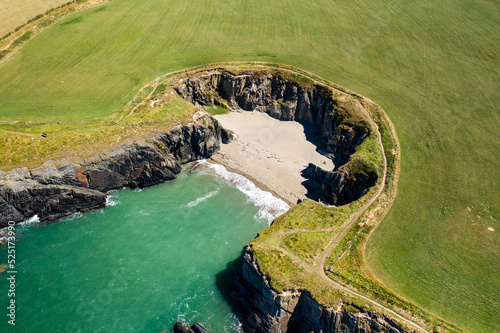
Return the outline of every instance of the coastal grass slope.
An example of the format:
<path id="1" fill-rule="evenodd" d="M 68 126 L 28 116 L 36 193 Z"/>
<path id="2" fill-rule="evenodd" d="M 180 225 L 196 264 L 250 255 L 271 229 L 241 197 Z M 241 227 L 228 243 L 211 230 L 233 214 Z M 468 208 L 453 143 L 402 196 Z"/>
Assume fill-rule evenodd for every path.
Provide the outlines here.
<path id="1" fill-rule="evenodd" d="M 223 61 L 274 61 L 302 68 L 371 98 L 384 108 L 396 126 L 402 150 L 401 173 L 397 197 L 391 210 L 369 239 L 366 246 L 368 267 L 387 287 L 425 309 L 469 331 L 488 332 L 500 327 L 500 282 L 497 277 L 500 258 L 498 211 L 500 196 L 498 117 L 500 64 L 499 26 L 500 8 L 496 2 L 467 0 L 431 2 L 360 0 L 346 2 L 321 0 L 313 2 L 291 1 L 177 1 L 155 0 L 144 2 L 129 0 L 114 0 L 108 4 L 68 16 L 25 44 L 0 63 L 0 117 L 3 147 L 12 147 L 10 157 L 0 163 L 3 170 L 22 164 L 30 152 L 32 131 L 39 135 L 43 126 L 57 132 L 75 126 L 85 127 L 94 122 L 108 125 L 121 118 L 123 108 L 141 86 L 162 74 L 190 66 Z M 70 145 L 75 140 L 72 135 L 67 141 Z"/>
<path id="2" fill-rule="evenodd" d="M 5 171 L 17 166 L 37 167 L 49 159 L 54 160 L 65 158 L 80 161 L 120 145 L 134 141 L 141 142 L 176 125 L 188 123 L 198 108 L 179 97 L 174 91 L 171 84 L 172 76 L 160 82 L 153 82 L 143 87 L 123 109 L 122 112 L 113 117 L 72 123 L 53 123 L 27 124 L 23 132 L 8 130 L 0 130 L 0 138 L 5 144 L 0 147 L 0 164 Z M 214 110 L 206 110 L 210 113 Z"/>
<path id="3" fill-rule="evenodd" d="M 336 88 L 351 95 L 361 101 L 362 109 L 350 109 L 347 114 L 352 114 L 351 118 L 365 115 L 369 119 L 370 133 L 343 167 L 354 172 L 361 165 L 371 165 L 371 169 L 376 170 L 378 181 L 365 196 L 349 204 L 338 207 L 326 207 L 322 204 L 309 200 L 303 201 L 291 210 L 275 220 L 271 226 L 250 243 L 250 248 L 260 269 L 269 279 L 270 286 L 280 295 L 291 291 L 307 290 L 322 306 L 335 308 L 339 301 L 372 310 L 379 311 L 391 317 L 404 327 L 421 331 L 459 331 L 459 328 L 427 312 L 383 286 L 369 271 L 364 260 L 365 245 L 368 238 L 390 208 L 395 197 L 399 177 L 400 159 L 400 150 L 394 127 L 381 108 L 369 100 L 332 84 L 319 80 L 323 85 L 332 89 L 333 95 Z M 304 81 L 311 77 L 303 72 L 299 80 Z"/>

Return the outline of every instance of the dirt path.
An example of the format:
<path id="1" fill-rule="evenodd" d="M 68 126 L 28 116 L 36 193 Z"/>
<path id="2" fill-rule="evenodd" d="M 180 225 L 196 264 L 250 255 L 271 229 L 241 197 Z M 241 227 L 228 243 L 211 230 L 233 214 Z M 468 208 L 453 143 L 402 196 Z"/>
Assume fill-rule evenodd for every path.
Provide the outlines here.
<path id="1" fill-rule="evenodd" d="M 316 274 L 331 286 L 337 289 L 363 299 L 377 306 L 407 324 L 422 332 L 429 332 L 418 324 L 376 301 L 353 290 L 333 280 L 327 276 L 324 270 L 325 262 L 327 258 L 358 220 L 379 197 L 385 187 L 387 171 L 387 161 L 382 141 L 382 137 L 378 126 L 363 106 L 363 112 L 367 117 L 376 130 L 378 138 L 378 142 L 381 148 L 384 164 L 383 177 L 378 190 L 372 198 L 350 217 L 346 220 L 342 226 L 315 230 L 306 230 L 298 229 L 291 231 L 278 233 L 281 236 L 286 236 L 293 233 L 302 232 L 315 233 L 331 231 L 338 231 L 334 238 L 328 244 L 321 255 L 310 264 L 309 264 L 288 250 L 280 246 L 275 248 L 287 254 L 290 258 L 298 263 L 312 274 Z"/>
<path id="2" fill-rule="evenodd" d="M 68 133 L 72 133 L 76 132 L 102 128 L 107 128 L 119 125 L 121 123 L 131 116 L 138 107 L 142 105 L 151 98 L 155 90 L 160 83 L 159 81 L 153 86 L 153 90 L 139 103 L 123 118 L 119 120 L 114 123 L 108 125 L 94 126 L 80 128 L 74 129 L 69 129 L 53 133 L 50 135 L 59 135 Z M 1 129 L 0 130 L 2 132 L 18 135 L 29 136 L 38 136 L 43 132 L 26 132 L 13 130 Z M 142 90 L 148 86 L 143 87 L 134 97 L 131 101 L 135 100 Z"/>
<path id="3" fill-rule="evenodd" d="M 110 126 L 115 126 L 121 123 L 131 116 L 138 107 L 142 105 L 147 101 L 150 100 L 151 97 L 160 83 L 162 83 L 157 79 L 156 78 L 153 82 L 153 88 L 151 92 L 139 103 L 134 107 L 132 109 L 125 117 L 119 120 Z M 137 94 L 132 98 L 131 102 L 135 100 L 142 91 L 150 85 L 146 85 L 146 86 L 139 90 Z"/>
<path id="4" fill-rule="evenodd" d="M 314 264 L 312 265 L 307 263 L 303 260 L 294 254 L 284 248 L 271 245 L 267 245 L 270 247 L 283 252 L 287 255 L 294 261 L 295 261 L 305 269 L 311 273 L 309 274 L 317 274 L 321 279 L 327 283 L 333 288 L 354 295 L 375 305 L 387 312 L 391 314 L 400 320 L 422 332 L 430 333 L 419 325 L 413 321 L 403 316 L 391 309 L 376 301 L 353 290 L 329 278 L 324 272 L 322 267 L 318 267 Z"/>
<path id="5" fill-rule="evenodd" d="M 316 263 L 319 268 L 324 275 L 324 264 L 328 256 L 344 237 L 351 228 L 357 221 L 379 197 L 383 191 L 385 187 L 387 170 L 387 161 L 381 135 L 378 126 L 368 113 L 364 107 L 362 109 L 364 113 L 375 128 L 378 138 L 378 142 L 381 149 L 384 162 L 383 178 L 379 188 L 376 194 L 363 206 L 355 213 L 343 224 L 342 228 L 338 234 L 330 241 L 322 255 Z"/>

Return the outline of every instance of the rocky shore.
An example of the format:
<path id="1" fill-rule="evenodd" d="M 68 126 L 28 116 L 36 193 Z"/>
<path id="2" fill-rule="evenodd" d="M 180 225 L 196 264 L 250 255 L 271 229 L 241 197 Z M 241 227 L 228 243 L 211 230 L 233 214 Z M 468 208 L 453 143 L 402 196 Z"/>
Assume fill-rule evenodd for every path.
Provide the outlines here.
<path id="1" fill-rule="evenodd" d="M 78 164 L 64 160 L 47 162 L 35 169 L 19 168 L 6 172 L 0 171 L 0 227 L 6 226 L 9 221 L 21 222 L 35 215 L 43 222 L 105 206 L 107 191 L 124 187 L 146 187 L 172 179 L 180 172 L 182 164 L 211 156 L 219 150 L 220 144 L 229 142 L 233 135 L 207 113 L 199 110 L 188 124 L 177 126 L 144 142 L 124 145 Z M 312 194 L 325 203 L 336 205 L 343 205 L 359 199 L 375 184 L 378 178 L 376 170 L 354 166 L 351 157 L 370 134 L 370 125 L 360 111 L 363 106 L 353 96 L 339 91 L 335 92 L 317 84 L 302 85 L 284 76 L 265 72 L 242 72 L 235 74 L 225 71 L 213 70 L 186 76 L 174 87 L 182 97 L 195 104 L 209 105 L 218 104 L 234 110 L 260 111 L 283 121 L 295 121 L 314 128 L 320 135 L 318 150 L 334 162 L 334 170 L 325 170 L 312 163 L 302 171 L 309 181 Z M 247 247 L 232 280 L 232 292 L 242 309 L 241 321 L 246 332 L 370 332 L 374 331 L 409 332 L 382 314 L 365 310 L 353 304 L 340 303 L 334 308 L 325 307 L 314 300 L 308 290 L 290 290 L 279 292 L 273 290 L 268 277 L 260 270 L 251 250 Z"/>
<path id="2" fill-rule="evenodd" d="M 236 265 L 232 283 L 232 298 L 241 306 L 240 321 L 245 332 L 258 333 L 305 332 L 339 333 L 370 332 L 388 332 L 399 333 L 416 331 L 401 326 L 390 318 L 380 313 L 373 311 L 367 311 L 358 305 L 340 302 L 334 307 L 326 307 L 318 303 L 307 290 L 287 290 L 279 293 L 273 289 L 268 278 L 263 274 L 254 258 L 251 249 L 247 246 L 240 262 Z"/>
<path id="3" fill-rule="evenodd" d="M 361 103 L 351 95 L 315 84 L 309 83 L 302 85 L 284 75 L 270 72 L 243 72 L 235 73 L 215 70 L 196 74 L 181 79 L 175 90 L 190 102 L 205 105 L 219 104 L 235 111 L 254 111 L 266 113 L 274 118 L 285 121 L 296 121 L 319 134 L 319 140 L 306 132 L 309 140 L 314 140 L 320 152 L 334 162 L 333 171 L 311 163 L 302 170 L 313 197 L 329 204 L 344 205 L 359 199 L 377 182 L 378 173 L 361 159 L 354 161 L 351 157 L 370 134 L 372 129 L 363 115 Z M 224 281 L 232 285 L 223 293 L 235 307 L 245 332 L 259 333 L 300 332 L 415 332 L 410 328 L 404 327 L 383 313 L 365 309 L 360 305 L 339 301 L 334 307 L 327 307 L 317 302 L 308 290 L 303 289 L 279 291 L 273 290 L 270 278 L 260 269 L 251 247 L 247 246 L 241 259 L 233 268 L 232 276 Z M 287 148 L 293 151 L 294 146 Z"/>
<path id="4" fill-rule="evenodd" d="M 361 103 L 349 94 L 331 90 L 321 85 L 310 83 L 302 85 L 282 74 L 266 72 L 240 72 L 235 74 L 228 71 L 213 70 L 182 78 L 175 88 L 178 93 L 190 102 L 205 105 L 219 104 L 236 111 L 250 111 L 266 113 L 274 118 L 285 121 L 295 121 L 305 125 L 307 138 L 315 143 L 319 152 L 333 160 L 334 170 L 325 170 L 313 164 L 303 170 L 303 174 L 308 180 L 305 184 L 311 189 L 309 197 L 333 205 L 344 205 L 356 200 L 365 194 L 377 182 L 377 172 L 368 168 L 353 167 L 354 162 L 349 158 L 370 133 L 369 122 L 364 118 Z M 315 138 L 312 131 L 319 133 L 319 139 Z M 288 148 L 294 150 L 293 145 Z"/>
<path id="5" fill-rule="evenodd" d="M 89 159 L 82 163 L 73 163 L 67 160 L 49 161 L 34 169 L 18 168 L 5 172 L 0 170 L 0 227 L 6 226 L 9 221 L 20 222 L 37 214 L 40 221 L 52 221 L 79 212 L 83 212 L 105 206 L 107 191 L 124 187 L 132 188 L 149 186 L 173 179 L 181 170 L 181 164 L 211 156 L 220 148 L 220 144 L 231 140 L 231 133 L 222 128 L 216 120 L 202 110 L 193 115 L 193 121 L 185 125 L 180 125 L 145 142 L 124 145 Z"/>

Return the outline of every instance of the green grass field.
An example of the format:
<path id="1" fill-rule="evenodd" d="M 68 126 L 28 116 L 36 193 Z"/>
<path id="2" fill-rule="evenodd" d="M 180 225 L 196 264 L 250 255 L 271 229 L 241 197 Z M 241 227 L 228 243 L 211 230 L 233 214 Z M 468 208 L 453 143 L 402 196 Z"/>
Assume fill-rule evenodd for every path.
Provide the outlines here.
<path id="1" fill-rule="evenodd" d="M 396 126 L 402 149 L 402 169 L 396 201 L 388 215 L 372 235 L 367 245 L 367 262 L 377 277 L 391 289 L 427 310 L 472 332 L 491 332 L 500 330 L 500 225 L 498 221 L 500 196 L 500 136 L 498 130 L 500 123 L 500 5 L 494 1 L 477 0 L 409 1 L 355 0 L 282 1 L 240 0 L 201 1 L 159 0 L 144 1 L 114 0 L 107 4 L 68 16 L 27 43 L 0 64 L 0 128 L 18 128 L 26 122 L 44 123 L 88 121 L 119 112 L 142 86 L 161 74 L 200 64 L 225 61 L 269 61 L 291 65 L 304 69 L 370 98 L 385 109 Z"/>

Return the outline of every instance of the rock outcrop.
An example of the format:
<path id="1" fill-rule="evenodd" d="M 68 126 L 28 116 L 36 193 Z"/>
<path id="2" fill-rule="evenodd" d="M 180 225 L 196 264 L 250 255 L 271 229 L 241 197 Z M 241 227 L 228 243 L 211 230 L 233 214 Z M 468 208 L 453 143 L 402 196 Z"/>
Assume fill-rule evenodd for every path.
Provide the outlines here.
<path id="1" fill-rule="evenodd" d="M 370 187 L 374 185 L 377 179 L 377 176 L 375 172 L 360 173 L 360 172 L 353 174 L 348 171 L 346 171 L 342 168 L 337 171 L 327 171 L 311 163 L 310 163 L 303 173 L 310 181 L 316 192 L 320 194 L 321 200 L 328 203 L 348 203 L 356 200 L 368 192 Z"/>
<path id="2" fill-rule="evenodd" d="M 38 214 L 39 219 L 45 221 L 50 221 L 79 212 L 83 212 L 104 206 L 107 194 L 92 190 L 73 186 L 61 185 L 44 185 L 32 180 L 27 180 L 23 181 L 9 181 L 0 183 L 0 226 L 5 227 L 9 221 L 19 222 Z"/>
<path id="3" fill-rule="evenodd" d="M 187 324 L 183 322 L 177 322 L 174 326 L 173 331 L 174 329 L 174 333 L 209 333 L 209 332 L 205 327 L 198 323 L 193 324 L 190 328 L 188 324 Z"/>
<path id="4" fill-rule="evenodd" d="M 204 72 L 181 79 L 175 88 L 177 92 L 190 102 L 206 105 L 220 104 L 234 110 L 255 111 L 264 112 L 275 118 L 285 121 L 296 121 L 320 135 L 320 142 L 314 142 L 320 152 L 333 159 L 335 170 L 327 171 L 315 166 L 303 174 L 310 176 L 309 186 L 312 190 L 311 197 L 332 205 L 344 205 L 360 198 L 372 186 L 376 183 L 377 175 L 373 171 L 368 178 L 365 174 L 357 174 L 345 166 L 356 149 L 370 133 L 370 126 L 361 111 L 363 107 L 353 96 L 339 91 L 333 91 L 323 86 L 312 83 L 304 86 L 279 74 L 267 72 L 245 72 L 234 74 L 227 71 Z M 316 141 L 312 134 L 305 131 L 311 141 Z"/>
<path id="5" fill-rule="evenodd" d="M 191 326 L 192 330 L 193 328 L 194 333 L 209 333 L 209 332 L 205 327 L 198 323 L 196 323 Z"/>
<path id="6" fill-rule="evenodd" d="M 366 311 L 361 307 L 351 304 L 339 302 L 336 307 L 326 307 L 320 304 L 305 290 L 291 290 L 280 292 L 275 291 L 270 285 L 268 279 L 260 270 L 257 263 L 254 259 L 250 248 L 246 246 L 243 258 L 235 269 L 233 281 L 233 297 L 243 310 L 240 318 L 244 331 L 254 333 L 307 332 L 336 333 L 353 332 L 413 332 L 402 327 L 391 319 L 380 313 L 372 311 Z"/>
<path id="7" fill-rule="evenodd" d="M 231 138 L 231 133 L 223 129 L 218 122 L 205 112 L 201 111 L 195 114 L 191 123 L 177 126 L 166 132 L 160 134 L 144 143 L 137 143 L 119 146 L 106 153 L 91 158 L 83 163 L 75 163 L 65 160 L 45 162 L 42 166 L 31 171 L 26 168 L 19 168 L 0 173 L 0 227 L 6 226 L 9 221 L 19 222 L 36 215 L 43 221 L 51 221 L 78 212 L 82 212 L 102 207 L 105 205 L 107 191 L 124 187 L 146 187 L 175 178 L 181 170 L 181 164 L 211 156 L 219 149 L 221 142 L 228 142 Z"/>

